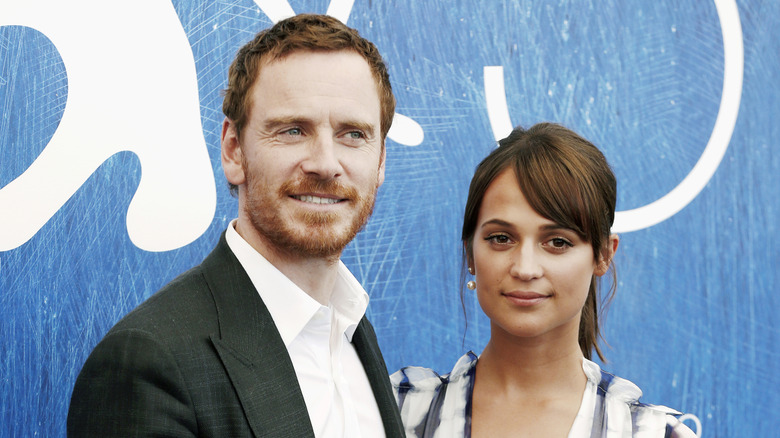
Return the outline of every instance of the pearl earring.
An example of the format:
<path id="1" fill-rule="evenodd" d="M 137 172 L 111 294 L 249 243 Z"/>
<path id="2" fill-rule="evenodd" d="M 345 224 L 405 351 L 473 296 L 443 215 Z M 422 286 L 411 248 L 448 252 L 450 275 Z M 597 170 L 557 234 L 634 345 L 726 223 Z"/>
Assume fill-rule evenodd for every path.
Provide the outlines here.
<path id="1" fill-rule="evenodd" d="M 469 281 L 466 283 L 466 287 L 470 290 L 474 290 L 476 289 L 476 285 L 475 281 L 471 280 L 473 281 Z"/>

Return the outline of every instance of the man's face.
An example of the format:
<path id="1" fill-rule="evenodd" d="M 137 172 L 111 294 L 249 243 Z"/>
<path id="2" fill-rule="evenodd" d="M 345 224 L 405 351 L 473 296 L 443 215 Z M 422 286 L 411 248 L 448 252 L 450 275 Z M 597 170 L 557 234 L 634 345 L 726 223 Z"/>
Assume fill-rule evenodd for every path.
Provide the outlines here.
<path id="1" fill-rule="evenodd" d="M 239 143 L 228 121 L 223 130 L 223 165 L 229 181 L 239 186 L 239 233 L 258 250 L 266 249 L 287 257 L 337 259 L 345 246 L 352 240 L 371 214 L 377 190 L 384 180 L 384 150 L 380 132 L 380 103 L 376 84 L 365 60 L 352 51 L 333 52 L 297 52 L 263 66 L 251 92 L 251 110 L 238 147 L 230 147 Z"/>

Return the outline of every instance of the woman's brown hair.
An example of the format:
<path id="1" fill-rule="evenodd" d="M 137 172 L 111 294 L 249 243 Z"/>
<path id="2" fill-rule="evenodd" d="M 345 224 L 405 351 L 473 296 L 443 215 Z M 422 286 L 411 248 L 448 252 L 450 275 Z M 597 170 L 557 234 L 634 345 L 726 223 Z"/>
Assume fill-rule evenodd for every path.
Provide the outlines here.
<path id="1" fill-rule="evenodd" d="M 531 206 L 537 213 L 563 227 L 573 230 L 592 246 L 596 262 L 603 260 L 615 214 L 616 196 L 616 179 L 605 157 L 597 147 L 574 132 L 558 124 L 540 123 L 526 130 L 520 127 L 514 129 L 477 167 L 471 182 L 465 209 L 462 236 L 464 247 L 464 263 L 468 263 L 473 257 L 473 241 L 482 200 L 488 187 L 499 174 L 509 167 L 513 168 L 520 189 Z M 594 349 L 603 362 L 605 359 L 598 345 L 598 339 L 602 337 L 599 325 L 599 301 L 608 304 L 614 294 L 616 283 L 614 267 L 612 273 L 613 281 L 605 299 L 599 300 L 598 277 L 593 276 L 581 317 L 579 331 L 579 344 L 584 356 L 590 360 Z"/>

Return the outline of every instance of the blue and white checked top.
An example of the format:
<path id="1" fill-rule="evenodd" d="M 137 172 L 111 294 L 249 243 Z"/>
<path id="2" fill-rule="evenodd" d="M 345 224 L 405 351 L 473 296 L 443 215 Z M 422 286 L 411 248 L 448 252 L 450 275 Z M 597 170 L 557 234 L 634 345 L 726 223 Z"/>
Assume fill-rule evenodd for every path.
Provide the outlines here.
<path id="1" fill-rule="evenodd" d="M 406 431 L 407 437 L 443 438 L 470 437 L 471 423 L 471 403 L 477 360 L 476 354 L 470 352 L 460 358 L 450 373 L 442 376 L 430 369 L 418 367 L 406 367 L 393 374 L 391 379 Z M 586 388 L 580 408 L 568 436 L 572 438 L 586 437 L 619 438 L 639 437 L 646 438 L 666 437 L 681 438 L 696 438 L 695 433 L 675 418 L 681 413 L 666 407 L 644 404 L 637 401 L 642 394 L 638 387 L 629 381 L 602 371 L 597 364 L 583 358 L 583 369 L 587 378 Z"/>

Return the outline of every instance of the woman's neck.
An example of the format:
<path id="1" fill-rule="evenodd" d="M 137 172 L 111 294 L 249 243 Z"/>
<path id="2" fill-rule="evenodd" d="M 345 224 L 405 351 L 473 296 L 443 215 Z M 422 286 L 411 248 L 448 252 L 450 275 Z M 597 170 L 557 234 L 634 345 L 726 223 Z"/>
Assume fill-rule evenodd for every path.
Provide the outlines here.
<path id="1" fill-rule="evenodd" d="M 563 388 L 577 388 L 581 393 L 587 380 L 582 367 L 583 356 L 576 338 L 566 334 L 558 337 L 534 338 L 517 338 L 498 333 L 494 330 L 488 344 L 480 357 L 477 367 L 478 378 L 482 379 L 481 383 L 494 384 L 508 391 L 520 391 L 527 395 L 540 396 L 546 392 L 557 391 Z"/>
<path id="2" fill-rule="evenodd" d="M 587 381 L 582 365 L 583 357 L 575 337 L 574 342 L 560 342 L 554 339 L 520 339 L 493 335 L 477 363 L 475 384 L 472 401 L 471 432 L 474 438 L 489 437 L 566 437 L 579 410 Z"/>

